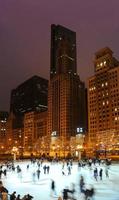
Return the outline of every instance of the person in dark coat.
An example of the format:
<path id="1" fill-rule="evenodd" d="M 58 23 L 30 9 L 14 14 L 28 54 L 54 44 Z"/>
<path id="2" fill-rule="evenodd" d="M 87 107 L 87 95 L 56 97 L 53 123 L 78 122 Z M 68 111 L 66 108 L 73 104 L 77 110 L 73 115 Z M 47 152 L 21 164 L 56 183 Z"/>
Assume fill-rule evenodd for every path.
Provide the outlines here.
<path id="1" fill-rule="evenodd" d="M 79 186 L 80 186 L 80 192 L 83 193 L 84 191 L 84 187 L 85 185 L 83 176 L 81 174 Z"/>
<path id="2" fill-rule="evenodd" d="M 102 175 L 103 171 L 102 167 L 99 172 L 100 180 L 102 180 Z"/>
<path id="3" fill-rule="evenodd" d="M 98 172 L 97 168 L 96 167 L 94 170 L 94 177 L 97 182 Z"/>
<path id="4" fill-rule="evenodd" d="M 68 192 L 69 190 L 68 189 L 64 189 L 63 192 L 63 200 L 68 200 Z"/>
<path id="5" fill-rule="evenodd" d="M 16 200 L 16 191 L 14 191 L 10 196 L 10 200 Z"/>
<path id="6" fill-rule="evenodd" d="M 32 197 L 29 193 L 28 195 L 27 193 L 26 198 L 25 200 L 32 200 L 33 196 Z"/>
<path id="7" fill-rule="evenodd" d="M 39 181 L 40 178 L 40 174 L 41 172 L 39 168 L 38 168 L 37 173 L 37 177 Z"/>
<path id="8" fill-rule="evenodd" d="M 56 192 L 55 181 L 54 180 L 51 180 L 51 195 L 54 193 L 56 196 Z"/>
<path id="9" fill-rule="evenodd" d="M 93 186 L 92 188 L 88 189 L 86 189 L 84 193 L 85 195 L 85 200 L 88 200 L 90 197 L 92 200 L 95 193 Z"/>
<path id="10" fill-rule="evenodd" d="M 16 198 L 16 200 L 21 200 L 20 195 L 19 193 Z"/>

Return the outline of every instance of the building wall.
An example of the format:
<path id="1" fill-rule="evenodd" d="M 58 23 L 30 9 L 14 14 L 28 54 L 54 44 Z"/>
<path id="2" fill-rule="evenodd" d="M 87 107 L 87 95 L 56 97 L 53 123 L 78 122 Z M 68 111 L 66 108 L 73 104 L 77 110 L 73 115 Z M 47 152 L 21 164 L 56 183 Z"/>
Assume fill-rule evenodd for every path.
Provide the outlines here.
<path id="1" fill-rule="evenodd" d="M 40 148 L 40 144 L 41 144 L 42 137 L 45 137 L 46 136 L 47 128 L 47 112 L 40 112 L 42 113 L 36 112 L 28 112 L 30 113 L 26 113 L 24 119 L 24 152 L 31 152 L 31 153 L 35 151 Z M 37 147 L 37 149 L 34 148 Z"/>
<path id="2" fill-rule="evenodd" d="M 14 146 L 15 147 L 16 147 L 19 153 L 21 153 L 23 150 L 23 139 L 24 135 L 23 122 L 23 118 L 20 118 L 20 119 L 16 117 L 15 116 L 13 113 L 10 113 L 7 121 L 6 128 L 6 146 L 7 144 L 6 148 L 7 146 L 6 151 L 7 153 L 11 153 Z"/>
<path id="3" fill-rule="evenodd" d="M 119 107 L 118 109 L 119 103 L 119 63 L 113 56 L 113 55 L 112 51 L 108 48 L 104 48 L 97 52 L 95 56 L 94 67 L 95 65 L 95 74 L 93 77 L 89 78 L 88 87 L 88 111 L 89 133 L 90 145 L 91 145 L 95 148 L 103 149 L 106 148 L 111 148 L 118 143 L 119 133 L 118 134 L 119 126 Z"/>
<path id="4" fill-rule="evenodd" d="M 3 153 L 5 151 L 6 145 L 6 127 L 8 116 L 8 112 L 2 111 L 0 111 L 0 153 Z"/>

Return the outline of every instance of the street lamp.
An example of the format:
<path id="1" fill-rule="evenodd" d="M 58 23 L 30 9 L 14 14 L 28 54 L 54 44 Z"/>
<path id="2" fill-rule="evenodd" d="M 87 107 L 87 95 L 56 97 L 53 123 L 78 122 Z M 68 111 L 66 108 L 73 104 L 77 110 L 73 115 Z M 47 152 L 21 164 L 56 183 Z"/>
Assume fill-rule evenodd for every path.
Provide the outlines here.
<path id="1" fill-rule="evenodd" d="M 14 146 L 12 149 L 13 159 L 15 161 L 16 161 L 16 157 L 18 152 L 18 148 Z"/>

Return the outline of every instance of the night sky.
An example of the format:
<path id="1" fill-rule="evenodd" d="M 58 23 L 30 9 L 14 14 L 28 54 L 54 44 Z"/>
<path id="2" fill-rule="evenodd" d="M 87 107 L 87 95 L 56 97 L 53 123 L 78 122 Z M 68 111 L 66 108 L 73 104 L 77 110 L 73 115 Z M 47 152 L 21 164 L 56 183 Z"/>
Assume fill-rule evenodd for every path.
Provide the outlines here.
<path id="1" fill-rule="evenodd" d="M 34 75 L 38 75 L 45 78 L 49 79 L 50 59 L 50 38 L 51 24 L 60 24 L 76 32 L 77 36 L 77 70 L 80 76 L 81 80 L 86 82 L 88 77 L 92 76 L 94 72 L 93 59 L 94 61 L 94 53 L 101 48 L 108 46 L 112 49 L 116 58 L 119 59 L 119 0 L 46 0 L 0 0 L 0 110 L 9 110 L 10 94 L 11 90 L 16 87 L 27 79 Z"/>

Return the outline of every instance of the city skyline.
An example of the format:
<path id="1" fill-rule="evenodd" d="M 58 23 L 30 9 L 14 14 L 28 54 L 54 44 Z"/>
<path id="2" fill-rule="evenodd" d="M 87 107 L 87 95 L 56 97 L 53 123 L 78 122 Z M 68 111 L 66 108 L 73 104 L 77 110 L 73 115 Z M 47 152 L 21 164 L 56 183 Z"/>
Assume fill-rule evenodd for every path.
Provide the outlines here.
<path id="1" fill-rule="evenodd" d="M 53 0 L 51 4 L 46 1 L 30 1 L 22 1 L 17 2 L 13 0 L 9 1 L 8 0 L 4 1 L 2 0 L 0 3 L 0 27 L 1 31 L 0 38 L 0 81 L 1 79 L 0 90 L 1 95 L 0 102 L 0 110 L 9 110 L 10 94 L 11 90 L 15 88 L 27 79 L 34 75 L 37 75 L 49 79 L 50 63 L 50 28 L 51 24 L 60 24 L 76 32 L 77 42 L 77 67 L 79 76 L 81 80 L 86 82 L 87 78 L 93 75 L 94 71 L 94 63 L 93 65 L 94 53 L 99 49 L 108 46 L 113 50 L 115 56 L 119 59 L 118 38 L 119 27 L 117 22 L 118 18 L 118 8 L 119 4 L 118 0 L 112 1 L 93 1 L 89 2 L 85 1 L 77 1 L 75 2 L 71 0 L 67 1 L 61 1 L 57 3 Z"/>

